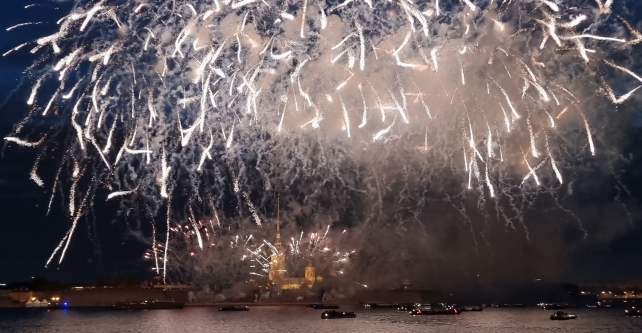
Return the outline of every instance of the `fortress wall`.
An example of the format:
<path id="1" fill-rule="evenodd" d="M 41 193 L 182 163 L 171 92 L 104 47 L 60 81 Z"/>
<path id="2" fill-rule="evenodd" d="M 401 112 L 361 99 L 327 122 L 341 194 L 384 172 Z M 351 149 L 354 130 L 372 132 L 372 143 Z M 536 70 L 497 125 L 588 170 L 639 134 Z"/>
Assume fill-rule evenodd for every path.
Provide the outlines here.
<path id="1" fill-rule="evenodd" d="M 103 306 L 110 306 L 119 302 L 137 302 L 157 300 L 172 300 L 183 303 L 187 303 L 187 291 L 179 291 L 175 290 L 169 291 L 165 291 L 157 289 L 114 289 L 110 288 L 100 289 L 96 289 L 74 290 L 58 292 L 33 292 L 33 296 L 39 299 L 45 298 L 49 300 L 51 297 L 58 296 L 61 302 L 68 302 L 69 306 L 74 307 Z"/>

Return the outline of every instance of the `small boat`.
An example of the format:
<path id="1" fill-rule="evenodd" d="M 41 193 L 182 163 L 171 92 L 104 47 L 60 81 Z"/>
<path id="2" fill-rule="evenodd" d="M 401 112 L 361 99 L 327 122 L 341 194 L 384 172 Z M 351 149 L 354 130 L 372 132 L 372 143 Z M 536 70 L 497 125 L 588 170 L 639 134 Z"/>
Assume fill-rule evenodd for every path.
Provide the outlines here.
<path id="1" fill-rule="evenodd" d="M 425 309 L 417 308 L 410 311 L 410 315 L 414 316 L 419 315 L 457 315 L 461 313 L 461 311 L 455 308 L 441 309 Z"/>
<path id="2" fill-rule="evenodd" d="M 625 315 L 628 316 L 642 316 L 642 310 L 638 309 L 635 308 L 635 307 L 631 307 L 633 308 L 627 309 L 625 311 Z"/>
<path id="3" fill-rule="evenodd" d="M 322 304 L 316 303 L 312 303 L 314 304 L 309 304 L 306 306 L 315 309 L 337 309 L 341 308 L 337 305 Z"/>
<path id="4" fill-rule="evenodd" d="M 542 304 L 542 309 L 547 310 L 558 310 L 565 309 L 567 306 L 564 304 Z"/>
<path id="5" fill-rule="evenodd" d="M 249 307 L 247 306 L 225 306 L 219 308 L 219 311 L 227 312 L 242 311 L 249 311 Z"/>
<path id="6" fill-rule="evenodd" d="M 366 303 L 368 304 L 364 304 L 365 309 L 366 308 L 373 309 L 383 309 L 398 308 L 398 304 L 386 303 Z"/>
<path id="7" fill-rule="evenodd" d="M 575 314 L 559 311 L 554 313 L 550 316 L 551 321 L 552 320 L 565 320 L 576 319 L 577 317 Z"/>
<path id="8" fill-rule="evenodd" d="M 344 312 L 332 310 L 327 310 L 329 311 L 324 311 L 321 316 L 321 319 L 337 319 L 352 318 L 356 318 L 356 313 L 352 312 Z"/>
<path id="9" fill-rule="evenodd" d="M 456 306 L 456 307 L 460 312 L 477 311 L 483 311 L 483 307 L 481 306 Z"/>
<path id="10" fill-rule="evenodd" d="M 516 303 L 518 304 L 491 304 L 492 307 L 499 308 L 522 308 L 526 307 L 522 304 Z"/>
<path id="11" fill-rule="evenodd" d="M 407 305 L 399 305 L 397 309 L 399 311 L 407 312 L 411 311 L 417 307 L 413 304 L 414 305 L 409 305 L 405 304 Z"/>
<path id="12" fill-rule="evenodd" d="M 176 302 L 172 300 L 153 300 L 155 301 L 132 302 L 119 302 L 115 304 L 110 308 L 120 310 L 145 310 L 168 309 L 181 309 L 184 307 L 184 303 Z"/>

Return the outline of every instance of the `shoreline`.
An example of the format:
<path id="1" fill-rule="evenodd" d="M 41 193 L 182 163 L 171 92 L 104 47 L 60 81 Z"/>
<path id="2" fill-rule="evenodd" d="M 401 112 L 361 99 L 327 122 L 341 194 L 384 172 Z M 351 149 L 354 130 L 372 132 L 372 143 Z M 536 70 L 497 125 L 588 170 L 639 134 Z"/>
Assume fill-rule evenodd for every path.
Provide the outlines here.
<path id="1" fill-rule="evenodd" d="M 305 307 L 310 304 L 321 304 L 343 306 L 358 306 L 360 303 L 314 303 L 316 302 L 308 303 L 278 303 L 280 302 L 269 303 L 259 302 L 261 303 L 245 302 L 200 302 L 196 303 L 186 303 L 184 307 L 210 307 L 233 306 L 246 306 L 250 307 L 265 306 L 300 306 Z"/>
<path id="2" fill-rule="evenodd" d="M 305 307 L 310 304 L 321 304 L 343 306 L 359 306 L 359 303 L 290 303 L 282 302 L 284 303 L 275 302 L 267 303 L 263 302 L 259 303 L 247 302 L 200 302 L 196 303 L 185 303 L 184 308 L 212 307 L 235 306 L 261 307 L 278 306 L 282 306 Z M 0 309 L 42 309 L 57 310 L 62 308 L 56 307 L 57 308 L 41 307 L 26 307 L 23 305 L 19 305 L 0 305 Z M 106 308 L 106 306 L 100 305 L 93 305 L 79 306 L 68 306 L 67 309 L 79 309 L 102 308 Z"/>

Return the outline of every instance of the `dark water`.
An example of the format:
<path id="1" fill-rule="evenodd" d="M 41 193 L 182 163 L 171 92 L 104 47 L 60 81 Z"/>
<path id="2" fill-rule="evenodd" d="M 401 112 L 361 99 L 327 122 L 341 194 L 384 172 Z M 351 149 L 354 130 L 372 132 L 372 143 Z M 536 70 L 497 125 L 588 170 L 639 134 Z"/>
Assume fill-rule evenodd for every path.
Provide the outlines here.
<path id="1" fill-rule="evenodd" d="M 0 309 L 0 332 L 5 333 L 57 332 L 66 333 L 119 332 L 163 333 L 186 332 L 308 332 L 314 333 L 371 332 L 393 333 L 398 332 L 476 332 L 480 333 L 495 332 L 592 332 L 609 333 L 642 332 L 642 318 L 625 317 L 622 310 L 577 309 L 571 312 L 578 314 L 578 320 L 552 321 L 547 318 L 552 312 L 534 308 L 516 309 L 486 309 L 482 312 L 467 312 L 460 315 L 412 317 L 405 313 L 387 310 L 367 310 L 359 308 L 349 309 L 357 312 L 357 319 L 320 320 L 321 311 L 300 307 L 278 307 L 256 307 L 247 312 L 219 312 L 217 308 L 186 308 L 181 310 L 113 311 L 83 310 L 51 311 L 36 309 Z"/>

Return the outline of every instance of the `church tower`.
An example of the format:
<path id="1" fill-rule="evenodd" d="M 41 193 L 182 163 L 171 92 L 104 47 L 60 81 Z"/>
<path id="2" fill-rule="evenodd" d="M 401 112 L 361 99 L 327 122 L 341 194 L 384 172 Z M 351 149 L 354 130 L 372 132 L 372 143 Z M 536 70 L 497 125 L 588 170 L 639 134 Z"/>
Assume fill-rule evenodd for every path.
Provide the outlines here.
<path id="1" fill-rule="evenodd" d="M 268 275 L 269 282 L 273 284 L 281 283 L 285 274 L 285 255 L 282 249 L 282 244 L 280 230 L 280 197 L 277 197 L 277 208 L 276 235 L 276 239 L 274 245 L 276 252 L 271 255 L 270 259 L 270 267 Z"/>
<path id="2" fill-rule="evenodd" d="M 312 263 L 311 260 L 308 265 L 305 269 L 305 277 L 304 279 L 306 284 L 308 288 L 312 288 L 316 280 L 316 275 L 315 268 Z"/>

